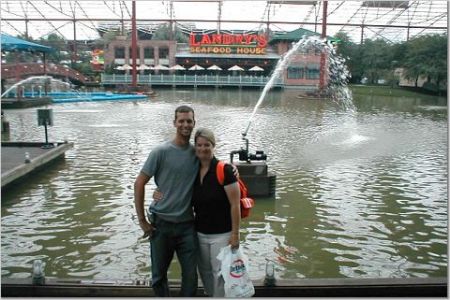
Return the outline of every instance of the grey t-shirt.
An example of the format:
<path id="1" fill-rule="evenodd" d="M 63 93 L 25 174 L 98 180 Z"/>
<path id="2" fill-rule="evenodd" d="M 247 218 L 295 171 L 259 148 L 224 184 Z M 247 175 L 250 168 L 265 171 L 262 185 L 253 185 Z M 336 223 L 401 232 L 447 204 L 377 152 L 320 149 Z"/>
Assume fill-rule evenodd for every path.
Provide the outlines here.
<path id="1" fill-rule="evenodd" d="M 195 155 L 194 147 L 190 144 L 184 147 L 180 147 L 176 145 L 171 141 L 167 141 L 156 147 L 151 151 L 141 171 L 147 175 L 154 178 L 156 184 L 163 195 L 163 199 L 158 201 L 153 201 L 150 206 L 150 212 L 157 214 L 162 219 L 167 221 L 179 223 L 193 220 L 193 214 L 191 200 L 194 181 L 198 171 L 199 165 L 198 161 Z"/>

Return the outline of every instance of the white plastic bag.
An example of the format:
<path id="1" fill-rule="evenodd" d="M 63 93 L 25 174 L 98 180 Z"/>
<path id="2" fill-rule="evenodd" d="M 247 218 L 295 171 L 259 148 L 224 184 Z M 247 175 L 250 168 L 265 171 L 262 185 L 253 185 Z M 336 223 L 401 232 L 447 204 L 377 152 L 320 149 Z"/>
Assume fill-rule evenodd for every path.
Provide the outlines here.
<path id="1" fill-rule="evenodd" d="M 255 292 L 253 284 L 249 276 L 248 269 L 248 261 L 242 250 L 238 249 L 233 251 L 229 245 L 221 249 L 221 250 L 217 257 L 221 262 L 221 274 L 224 280 L 225 297 L 230 298 L 241 298 L 253 296 Z"/>

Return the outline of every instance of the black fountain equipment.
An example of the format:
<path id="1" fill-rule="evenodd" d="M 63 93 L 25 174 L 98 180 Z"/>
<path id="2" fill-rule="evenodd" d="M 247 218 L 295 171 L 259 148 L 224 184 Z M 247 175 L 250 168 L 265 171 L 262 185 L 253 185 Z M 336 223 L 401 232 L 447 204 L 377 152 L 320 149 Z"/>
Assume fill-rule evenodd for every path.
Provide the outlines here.
<path id="1" fill-rule="evenodd" d="M 245 133 L 242 133 L 242 138 L 245 143 L 245 148 L 241 148 L 240 150 L 230 151 L 230 162 L 233 163 L 234 156 L 237 154 L 239 157 L 239 161 L 234 163 L 238 169 L 241 177 L 247 185 L 249 196 L 256 197 L 254 196 L 269 197 L 275 195 L 276 179 L 276 175 L 269 173 L 267 163 L 267 156 L 264 151 L 258 150 L 253 154 L 249 152 L 249 141 Z"/>

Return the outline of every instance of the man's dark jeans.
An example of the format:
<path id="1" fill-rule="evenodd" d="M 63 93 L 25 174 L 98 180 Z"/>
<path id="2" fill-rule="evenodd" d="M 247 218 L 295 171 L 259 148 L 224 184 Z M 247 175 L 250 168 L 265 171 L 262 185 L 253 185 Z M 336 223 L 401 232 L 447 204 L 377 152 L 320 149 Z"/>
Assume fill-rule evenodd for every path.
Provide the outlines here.
<path id="1" fill-rule="evenodd" d="M 153 220 L 156 228 L 151 239 L 151 252 L 152 286 L 157 297 L 170 297 L 167 272 L 175 252 L 176 252 L 178 260 L 181 266 L 182 278 L 180 296 L 191 297 L 195 297 L 198 285 L 197 265 L 198 253 L 198 241 L 196 232 L 194 228 L 194 222 L 173 223 L 161 219 L 154 215 L 155 219 Z"/>

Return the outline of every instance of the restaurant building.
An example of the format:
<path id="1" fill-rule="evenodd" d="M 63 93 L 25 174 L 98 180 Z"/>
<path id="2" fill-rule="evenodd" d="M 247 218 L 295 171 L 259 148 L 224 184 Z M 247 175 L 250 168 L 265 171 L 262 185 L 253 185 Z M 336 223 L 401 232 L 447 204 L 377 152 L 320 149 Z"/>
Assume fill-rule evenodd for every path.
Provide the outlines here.
<path id="1" fill-rule="evenodd" d="M 162 66 L 171 67 L 178 64 L 188 69 L 196 65 L 200 67 L 196 70 L 197 74 L 207 74 L 212 72 L 224 74 L 251 76 L 270 76 L 281 56 L 291 49 L 292 45 L 305 36 L 320 36 L 320 34 L 302 28 L 289 32 L 276 34 L 269 40 L 265 34 L 251 33 L 229 33 L 225 32 L 217 33 L 190 33 L 188 43 L 179 43 L 175 41 L 149 40 L 137 40 L 137 66 L 144 65 L 151 67 Z M 285 87 L 307 86 L 318 87 L 320 76 L 320 54 L 314 49 L 300 49 L 293 57 L 291 62 L 283 74 Z M 105 53 L 105 66 L 118 66 L 126 64 L 131 65 L 131 40 L 119 37 L 108 45 L 108 49 Z M 155 73 L 162 72 L 160 68 L 156 68 Z M 146 71 L 142 67 L 140 71 L 142 75 Z M 163 72 L 175 72 L 175 70 L 169 70 Z"/>

